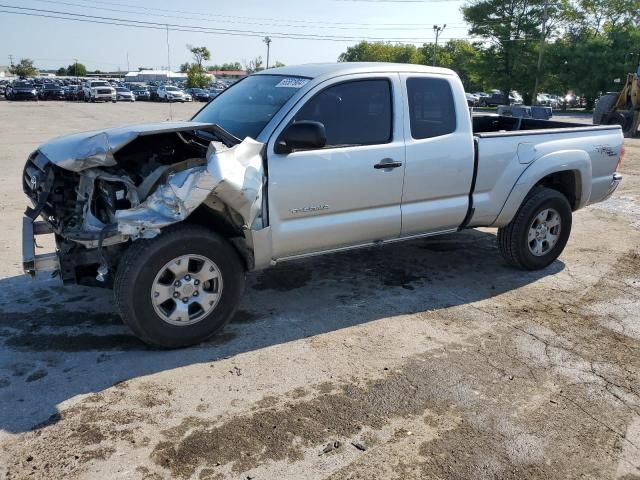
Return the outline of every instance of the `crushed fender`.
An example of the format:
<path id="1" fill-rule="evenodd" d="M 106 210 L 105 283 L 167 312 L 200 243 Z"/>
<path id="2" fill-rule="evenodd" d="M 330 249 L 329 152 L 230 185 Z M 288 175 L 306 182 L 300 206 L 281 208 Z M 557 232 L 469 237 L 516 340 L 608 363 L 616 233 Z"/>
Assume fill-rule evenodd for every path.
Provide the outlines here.
<path id="1" fill-rule="evenodd" d="M 116 219 L 119 233 L 136 238 L 151 238 L 159 234 L 162 228 L 183 221 L 211 195 L 219 199 L 240 215 L 244 223 L 243 228 L 263 228 L 259 220 L 262 208 L 262 191 L 263 177 L 262 154 L 264 144 L 248 138 L 230 149 L 220 142 L 212 142 L 208 148 L 206 164 L 178 172 L 170 175 L 167 182 L 157 187 L 144 201 L 134 208 L 116 211 Z"/>

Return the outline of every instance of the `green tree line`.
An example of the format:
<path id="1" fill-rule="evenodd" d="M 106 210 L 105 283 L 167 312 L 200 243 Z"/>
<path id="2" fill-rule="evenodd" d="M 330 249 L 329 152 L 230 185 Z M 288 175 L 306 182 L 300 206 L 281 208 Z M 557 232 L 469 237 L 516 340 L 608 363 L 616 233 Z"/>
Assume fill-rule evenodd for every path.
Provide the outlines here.
<path id="1" fill-rule="evenodd" d="M 453 69 L 459 74 L 467 91 L 485 91 L 489 89 L 519 90 L 527 103 L 531 103 L 535 90 L 561 93 L 572 91 L 587 98 L 588 107 L 603 92 L 619 89 L 614 79 L 624 79 L 627 73 L 635 70 L 640 58 L 640 3 L 636 0 L 561 0 L 557 3 L 551 3 L 547 0 L 474 0 L 462 7 L 462 14 L 469 27 L 468 33 L 472 40 L 450 40 L 435 47 L 433 43 L 425 43 L 421 46 L 378 42 L 362 42 L 349 48 L 339 56 L 339 61 L 377 61 L 411 63 L 429 65 L 435 63 L 439 66 Z"/>

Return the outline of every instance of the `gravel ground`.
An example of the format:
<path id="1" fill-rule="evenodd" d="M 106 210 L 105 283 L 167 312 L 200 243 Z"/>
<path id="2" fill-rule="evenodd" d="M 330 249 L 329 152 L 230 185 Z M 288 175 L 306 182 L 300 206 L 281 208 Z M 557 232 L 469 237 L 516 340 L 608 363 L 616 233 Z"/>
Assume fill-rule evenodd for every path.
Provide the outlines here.
<path id="1" fill-rule="evenodd" d="M 203 346 L 177 351 L 151 351 L 132 337 L 114 313 L 111 291 L 63 286 L 44 276 L 31 280 L 20 274 L 21 215 L 26 203 L 20 187 L 22 166 L 28 154 L 49 137 L 81 130 L 169 118 L 167 104 L 0 103 L 0 345 L 0 477 L 11 479 L 328 479 L 640 479 L 640 140 L 627 140 L 622 185 L 611 201 L 577 212 L 571 239 L 562 257 L 543 272 L 522 272 L 505 267 L 497 252 L 494 231 L 482 230 L 305 260 L 250 275 L 240 312 L 222 334 Z M 173 105 L 173 119 L 187 119 L 200 105 Z"/>

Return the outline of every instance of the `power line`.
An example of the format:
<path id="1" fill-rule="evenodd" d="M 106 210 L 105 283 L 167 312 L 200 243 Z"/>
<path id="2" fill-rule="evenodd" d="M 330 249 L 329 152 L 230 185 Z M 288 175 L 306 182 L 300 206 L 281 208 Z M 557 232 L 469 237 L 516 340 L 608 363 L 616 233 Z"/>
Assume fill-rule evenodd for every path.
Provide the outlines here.
<path id="1" fill-rule="evenodd" d="M 310 20 L 285 19 L 250 17 L 211 14 L 204 12 L 193 12 L 182 10 L 162 9 L 154 7 L 154 11 L 150 12 L 148 8 L 135 5 L 127 5 L 114 2 L 95 1 L 88 5 L 58 0 L 31 0 L 38 2 L 60 5 L 71 6 L 87 9 L 107 11 L 121 13 L 128 13 L 136 15 L 143 14 L 147 17 L 150 16 L 166 18 L 177 18 L 189 20 L 202 20 L 202 16 L 218 20 L 222 18 L 235 20 L 225 20 L 226 23 L 275 27 L 307 28 L 311 25 L 319 24 L 313 28 L 347 30 L 368 30 L 372 29 L 394 31 L 408 31 L 413 30 L 424 31 L 424 25 L 411 23 L 365 23 L 339 22 L 331 21 L 331 26 L 326 23 Z M 448 23 L 450 29 L 467 30 L 470 26 L 464 22 Z M 119 8 L 98 7 L 96 3 L 105 5 L 120 6 L 145 10 L 141 12 Z M 502 25 L 501 21 L 486 20 L 481 26 L 488 26 L 494 24 Z M 176 15 L 176 13 L 183 13 L 197 15 L 197 17 Z M 170 14 L 153 13 L 157 11 L 172 12 L 171 16 Z M 258 22 L 248 22 L 240 19 L 258 20 Z M 75 0 L 82 2 L 91 2 L 91 0 Z M 350 27 L 344 25 L 356 25 Z M 289 22 L 287 23 L 276 23 L 278 22 Z M 299 26 L 294 23 L 301 23 Z M 275 24 L 267 22 L 276 22 Z"/>
<path id="2" fill-rule="evenodd" d="M 112 12 L 138 15 L 143 14 L 147 16 L 188 20 L 202 20 L 202 15 L 197 17 L 163 13 L 141 12 L 119 8 L 114 8 L 84 5 L 65 1 L 53 0 L 32 0 L 50 4 L 60 5 Z M 424 26 L 408 26 L 404 25 L 393 27 L 384 24 L 365 26 L 328 25 L 324 23 L 313 28 L 339 30 L 370 30 L 374 29 L 388 31 L 424 31 Z M 265 19 L 265 21 L 255 22 L 236 20 L 225 20 L 225 23 L 271 27 L 308 28 L 309 24 L 304 24 L 296 25 L 294 21 L 287 23 L 277 24 L 267 23 L 271 20 Z M 459 27 L 451 27 L 454 29 L 467 29 L 466 25 Z M 139 8 L 135 6 L 129 6 L 129 8 Z"/>
<path id="3" fill-rule="evenodd" d="M 62 15 L 87 19 L 130 24 L 145 25 L 163 28 L 168 25 L 173 30 L 183 29 L 185 31 L 190 31 L 206 33 L 221 33 L 231 35 L 260 36 L 269 35 L 280 38 L 311 39 L 336 40 L 346 40 L 357 41 L 361 40 L 384 41 L 396 41 L 400 42 L 405 41 L 424 41 L 423 37 L 398 37 L 394 38 L 380 37 L 348 36 L 326 35 L 308 34 L 284 32 L 273 32 L 249 30 L 227 29 L 223 28 L 176 24 L 160 22 L 154 22 L 84 14 L 44 9 L 40 9 L 16 6 L 12 5 L 0 4 L 1 8 L 9 8 L 21 11 L 36 12 L 39 14 L 56 15 Z"/>
<path id="4" fill-rule="evenodd" d="M 307 19 L 293 19 L 265 17 L 238 16 L 219 14 L 213 14 L 205 12 L 159 8 L 154 5 L 153 11 L 194 15 L 200 17 L 206 17 L 218 19 L 223 18 L 245 20 L 252 20 L 273 22 L 280 23 L 284 22 L 289 23 L 301 23 L 301 26 L 308 26 L 312 24 L 326 25 L 327 21 L 322 21 Z M 150 14 L 149 7 L 101 0 L 75 0 L 84 3 L 88 3 L 88 8 L 98 8 L 95 4 L 133 8 L 143 10 L 145 14 Z M 352 22 L 343 22 L 331 20 L 332 25 L 348 25 L 377 27 L 382 26 L 400 26 L 404 27 L 409 26 L 423 27 L 423 23 L 374 23 Z M 52 0 L 48 0 L 49 3 L 56 3 Z M 463 25 L 461 22 L 456 25 Z M 43 0 L 34 0 L 37 1 L 45 1 Z"/>
<path id="5" fill-rule="evenodd" d="M 4 8 L 10 8 L 23 11 L 0 10 L 0 13 L 4 13 L 16 15 L 74 21 L 78 22 L 161 30 L 168 28 L 173 31 L 207 34 L 252 37 L 262 37 L 266 34 L 274 38 L 300 40 L 310 40 L 343 42 L 366 41 L 413 44 L 421 45 L 426 43 L 426 39 L 413 37 L 409 38 L 356 37 L 299 34 L 291 33 L 275 33 L 214 28 L 142 21 L 82 14 L 41 9 L 37 9 L 0 4 Z M 455 37 L 449 37 L 442 40 L 454 40 L 483 41 L 487 39 L 479 39 Z M 505 40 L 508 41 L 529 41 L 527 38 Z"/>

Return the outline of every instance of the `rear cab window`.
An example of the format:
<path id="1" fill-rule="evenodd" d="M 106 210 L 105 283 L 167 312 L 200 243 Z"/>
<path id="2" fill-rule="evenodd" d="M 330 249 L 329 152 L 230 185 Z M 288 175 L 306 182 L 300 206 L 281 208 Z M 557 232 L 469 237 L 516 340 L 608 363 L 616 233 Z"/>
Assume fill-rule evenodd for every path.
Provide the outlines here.
<path id="1" fill-rule="evenodd" d="M 413 139 L 426 139 L 450 134 L 456 130 L 456 114 L 453 94 L 449 83 L 446 79 L 422 77 L 410 77 L 406 81 L 410 119 L 411 135 Z"/>

